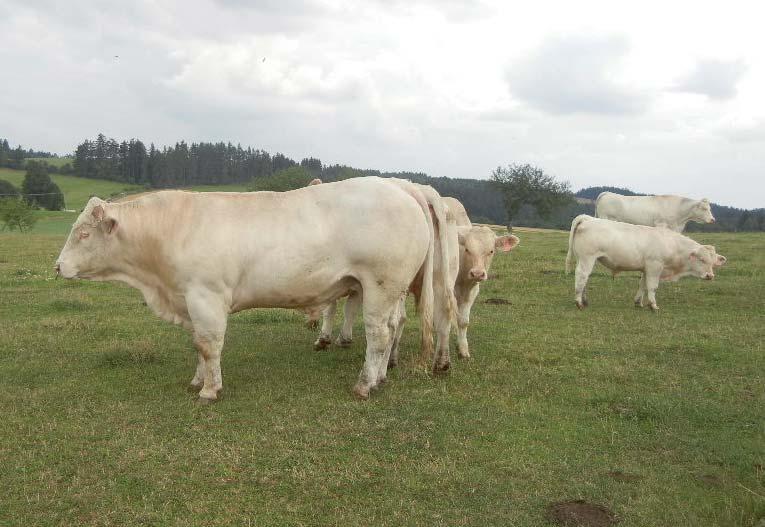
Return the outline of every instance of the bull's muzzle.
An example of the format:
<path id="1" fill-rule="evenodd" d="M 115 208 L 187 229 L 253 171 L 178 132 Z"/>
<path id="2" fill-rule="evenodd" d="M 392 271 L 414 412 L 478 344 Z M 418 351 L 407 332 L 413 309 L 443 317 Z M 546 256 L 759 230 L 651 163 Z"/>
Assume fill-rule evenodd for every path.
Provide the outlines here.
<path id="1" fill-rule="evenodd" d="M 704 277 L 705 280 L 713 280 L 715 275 L 712 273 L 707 273 Z"/>
<path id="2" fill-rule="evenodd" d="M 482 281 L 486 280 L 487 278 L 487 274 L 485 270 L 472 269 L 469 273 L 470 278 L 475 280 Z"/>

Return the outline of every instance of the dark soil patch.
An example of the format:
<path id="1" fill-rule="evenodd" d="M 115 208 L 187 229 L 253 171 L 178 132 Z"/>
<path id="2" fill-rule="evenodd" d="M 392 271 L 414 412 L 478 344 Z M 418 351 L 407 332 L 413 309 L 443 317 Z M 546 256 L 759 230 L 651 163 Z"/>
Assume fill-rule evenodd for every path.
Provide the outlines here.
<path id="1" fill-rule="evenodd" d="M 702 482 L 710 486 L 718 487 L 722 485 L 722 481 L 720 477 L 712 474 L 704 474 L 697 477 Z"/>
<path id="2" fill-rule="evenodd" d="M 513 303 L 512 302 L 506 299 L 500 298 L 487 298 L 484 303 L 488 304 L 499 305 L 510 305 Z"/>
<path id="3" fill-rule="evenodd" d="M 600 505 L 588 503 L 582 500 L 573 500 L 564 502 L 554 503 L 547 507 L 547 518 L 556 524 L 567 527 L 608 527 L 616 524 L 618 521 L 614 513 L 605 507 Z"/>
<path id="4" fill-rule="evenodd" d="M 617 481 L 624 482 L 634 482 L 643 478 L 636 474 L 626 473 L 619 470 L 614 470 L 616 471 L 611 471 L 607 473 L 607 475 Z"/>

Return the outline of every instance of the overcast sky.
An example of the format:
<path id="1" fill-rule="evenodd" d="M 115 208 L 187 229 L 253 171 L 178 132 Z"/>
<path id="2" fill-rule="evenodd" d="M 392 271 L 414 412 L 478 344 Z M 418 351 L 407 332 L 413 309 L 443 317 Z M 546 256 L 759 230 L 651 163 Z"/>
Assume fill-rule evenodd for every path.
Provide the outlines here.
<path id="1" fill-rule="evenodd" d="M 623 186 L 648 193 L 675 193 L 745 208 L 765 207 L 765 13 L 752 2 L 545 2 L 426 0 L 353 1 L 267 0 L 88 2 L 79 0 L 19 2 L 0 0 L 0 135 L 14 144 L 65 153 L 100 131 L 119 140 L 135 137 L 159 145 L 188 141 L 229 141 L 285 154 L 296 159 L 312 155 L 326 162 L 386 170 L 424 171 L 433 176 L 487 178 L 496 166 L 514 162 L 535 164 L 577 188 L 594 185 Z"/>

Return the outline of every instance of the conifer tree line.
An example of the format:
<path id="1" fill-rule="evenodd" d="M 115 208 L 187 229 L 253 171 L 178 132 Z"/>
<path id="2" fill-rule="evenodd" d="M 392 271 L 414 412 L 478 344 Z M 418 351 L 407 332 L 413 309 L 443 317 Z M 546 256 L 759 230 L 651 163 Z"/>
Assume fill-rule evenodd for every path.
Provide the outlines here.
<path id="1" fill-rule="evenodd" d="M 50 152 L 36 151 L 32 149 L 24 149 L 20 144 L 12 148 L 8 140 L 4 138 L 0 138 L 0 167 L 16 169 L 23 169 L 25 164 L 25 159 L 30 158 L 54 158 L 59 157 L 55 154 L 51 154 Z"/>

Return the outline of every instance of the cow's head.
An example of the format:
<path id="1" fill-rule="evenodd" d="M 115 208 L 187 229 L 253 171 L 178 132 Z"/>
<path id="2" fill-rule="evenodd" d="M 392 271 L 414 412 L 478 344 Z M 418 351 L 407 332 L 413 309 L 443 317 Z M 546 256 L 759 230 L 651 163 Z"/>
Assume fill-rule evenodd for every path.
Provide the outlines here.
<path id="1" fill-rule="evenodd" d="M 470 280 L 479 281 L 486 280 L 495 251 L 507 252 L 515 248 L 519 243 L 519 239 L 513 235 L 496 236 L 490 228 L 484 226 L 458 228 L 458 240 L 461 247 L 461 257 L 460 268 L 466 270 L 466 275 Z"/>
<path id="2" fill-rule="evenodd" d="M 704 246 L 700 245 L 690 253 L 688 257 L 688 272 L 696 277 L 708 280 L 714 279 L 714 268 L 723 265 L 726 261 L 725 257 L 717 254 L 713 246 Z"/>
<path id="3" fill-rule="evenodd" d="M 73 225 L 68 238 L 56 262 L 55 267 L 56 273 L 65 278 L 74 278 L 97 279 L 101 278 L 109 271 L 115 249 L 117 233 L 119 226 L 118 222 L 110 212 L 110 207 L 116 207 L 94 196 L 89 201 Z"/>
<path id="4" fill-rule="evenodd" d="M 695 203 L 692 213 L 692 219 L 702 223 L 715 223 L 715 219 L 711 211 L 710 201 L 705 198 Z"/>

